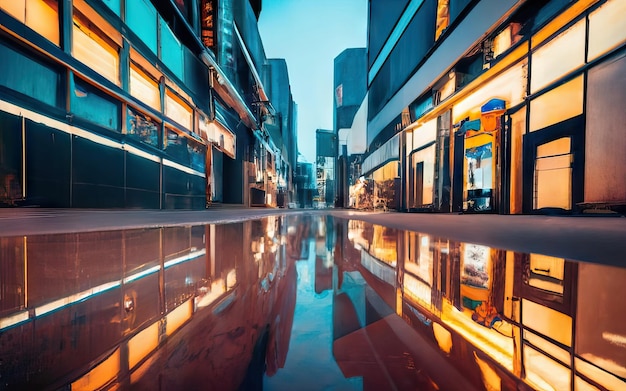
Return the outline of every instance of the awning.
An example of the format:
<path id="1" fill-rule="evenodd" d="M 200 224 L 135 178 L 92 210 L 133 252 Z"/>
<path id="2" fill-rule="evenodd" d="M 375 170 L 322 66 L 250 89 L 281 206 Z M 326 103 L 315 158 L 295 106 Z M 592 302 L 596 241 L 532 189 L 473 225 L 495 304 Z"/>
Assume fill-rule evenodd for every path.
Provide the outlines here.
<path id="1" fill-rule="evenodd" d="M 401 133 L 398 133 L 370 155 L 363 161 L 362 168 L 362 175 L 366 175 L 387 163 L 395 160 L 399 160 L 400 138 Z"/>

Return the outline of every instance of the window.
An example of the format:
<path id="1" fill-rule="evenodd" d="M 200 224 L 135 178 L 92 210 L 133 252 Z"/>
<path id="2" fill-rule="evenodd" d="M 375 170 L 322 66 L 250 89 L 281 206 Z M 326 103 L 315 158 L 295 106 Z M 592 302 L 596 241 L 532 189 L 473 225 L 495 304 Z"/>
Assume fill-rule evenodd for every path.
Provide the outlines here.
<path id="1" fill-rule="evenodd" d="M 53 106 L 59 105 L 59 97 L 61 81 L 61 76 L 58 71 L 42 62 L 36 60 L 0 42 L 0 78 L 0 85 L 36 99 L 46 104 Z"/>
<path id="2" fill-rule="evenodd" d="M 126 119 L 127 122 L 126 127 L 127 135 L 131 138 L 158 148 L 159 144 L 160 125 L 153 119 L 149 116 L 137 110 L 128 107 Z"/>
<path id="3" fill-rule="evenodd" d="M 578 67 L 584 64 L 585 32 L 585 20 L 581 20 L 564 32 L 537 50 L 532 55 L 531 84 L 531 93 L 535 92 L 564 75 Z"/>
<path id="4" fill-rule="evenodd" d="M 564 137 L 559 139 L 546 143 L 537 147 L 535 167 L 535 186 L 534 209 L 538 209 L 548 207 L 561 208 L 567 210 L 571 209 L 572 183 L 572 166 L 573 156 L 571 153 L 571 141 L 570 137 Z"/>
<path id="5" fill-rule="evenodd" d="M 157 111 L 161 112 L 161 107 L 159 86 L 157 82 L 145 73 L 135 64 L 131 64 L 129 78 L 130 90 L 130 94 L 137 99 L 151 107 Z"/>
<path id="6" fill-rule="evenodd" d="M 183 76 L 183 71 L 184 67 L 183 62 L 183 54 L 182 45 L 165 21 L 161 18 L 159 18 L 160 30 L 160 57 L 163 62 L 180 80 L 184 80 Z"/>
<path id="7" fill-rule="evenodd" d="M 119 131 L 119 116 L 120 104 L 99 91 L 92 87 L 82 80 L 76 79 L 73 90 L 71 94 L 71 110 L 73 114 L 84 119 L 104 127 L 117 131 Z"/>
<path id="8" fill-rule="evenodd" d="M 206 156 L 206 146 L 199 142 L 194 140 L 188 139 L 187 142 L 187 147 L 189 152 L 190 160 L 190 164 L 193 169 L 201 172 L 205 172 Z"/>
<path id="9" fill-rule="evenodd" d="M 436 23 L 435 38 L 436 41 L 447 28 L 449 24 L 450 20 L 449 4 L 450 0 L 438 0 L 437 13 Z"/>
<path id="10" fill-rule="evenodd" d="M 623 16 L 626 15 L 626 3 L 622 0 L 609 0 L 598 9 L 589 15 L 589 27 L 588 60 L 591 60 L 621 44 L 626 40 L 626 18 Z"/>
<path id="11" fill-rule="evenodd" d="M 134 0 L 126 2 L 126 23 L 131 29 L 146 45 L 155 55 L 157 52 L 157 13 L 154 7 L 149 0 Z"/>
<path id="12" fill-rule="evenodd" d="M 576 116 L 582 114 L 583 110 L 583 76 L 579 77 L 546 93 L 531 101 L 530 108 L 530 131 L 538 130 Z M 567 105 L 562 103 L 567 101 Z"/>
<path id="13" fill-rule="evenodd" d="M 187 145 L 188 139 L 180 132 L 168 127 L 166 128 L 166 132 L 165 149 L 168 155 L 178 162 L 183 164 L 188 165 L 190 161 L 189 156 L 189 151 Z"/>
<path id="14" fill-rule="evenodd" d="M 0 0 L 0 8 L 52 42 L 58 46 L 60 43 L 58 7 L 57 0 Z"/>
<path id="15" fill-rule="evenodd" d="M 121 0 L 102 0 L 106 6 L 112 10 L 116 15 L 121 16 Z"/>
<path id="16" fill-rule="evenodd" d="M 192 111 L 190 107 L 183 100 L 177 96 L 172 92 L 168 90 L 165 97 L 165 114 L 172 119 L 177 122 L 181 125 L 185 126 L 189 130 L 193 130 L 192 117 Z"/>
<path id="17" fill-rule="evenodd" d="M 73 29 L 73 42 L 72 53 L 74 57 L 82 62 L 101 75 L 118 85 L 120 84 L 119 71 L 119 55 L 118 48 L 101 32 L 93 25 L 77 13 L 75 13 Z"/>

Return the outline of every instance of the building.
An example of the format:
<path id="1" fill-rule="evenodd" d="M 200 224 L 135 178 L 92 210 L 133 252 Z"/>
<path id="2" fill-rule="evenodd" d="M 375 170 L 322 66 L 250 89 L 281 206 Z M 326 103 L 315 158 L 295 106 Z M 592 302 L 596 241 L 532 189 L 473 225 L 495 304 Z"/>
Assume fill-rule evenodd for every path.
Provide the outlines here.
<path id="1" fill-rule="evenodd" d="M 71 1 L 39 0 L 19 1 L 0 0 L 0 49 L 4 60 L 0 65 L 0 203 L 57 207 L 120 208 L 174 208 L 199 209 L 216 202 L 276 206 L 276 161 L 282 161 L 280 141 L 271 138 L 267 129 L 272 124 L 265 120 L 277 114 L 268 97 L 268 75 L 263 71 L 267 63 L 257 26 L 262 1 L 234 0 L 226 1 L 204 0 L 79 0 Z"/>
<path id="2" fill-rule="evenodd" d="M 305 208 L 313 208 L 313 199 L 317 194 L 316 172 L 315 163 L 307 162 L 302 155 L 299 155 L 297 163 L 294 184 L 294 186 L 296 197 L 295 199 L 298 207 Z"/>
<path id="3" fill-rule="evenodd" d="M 362 166 L 363 173 L 373 180 L 378 188 L 394 182 L 398 210 L 420 210 L 507 213 L 576 212 L 592 206 L 606 208 L 623 207 L 626 202 L 625 159 L 626 136 L 618 128 L 624 119 L 626 52 L 626 21 L 618 16 L 626 12 L 626 4 L 620 0 L 597 1 L 433 0 L 390 1 L 370 0 L 368 38 L 368 99 L 367 150 Z"/>
<path id="4" fill-rule="evenodd" d="M 337 157 L 337 138 L 335 132 L 331 130 L 317 129 L 316 132 L 316 172 L 317 194 L 313 200 L 318 206 L 331 207 L 335 205 L 335 168 Z"/>
<path id="5" fill-rule="evenodd" d="M 348 139 L 357 113 L 363 102 L 367 88 L 366 78 L 367 72 L 367 48 L 351 48 L 345 50 L 334 59 L 334 110 L 333 115 L 334 131 L 337 135 L 338 147 L 337 152 L 338 158 L 336 164 L 337 169 L 335 178 L 337 199 L 336 207 L 350 207 L 349 197 L 344 196 L 349 194 L 349 187 L 354 184 L 358 177 L 354 172 L 354 166 L 359 156 L 358 154 L 348 154 Z"/>

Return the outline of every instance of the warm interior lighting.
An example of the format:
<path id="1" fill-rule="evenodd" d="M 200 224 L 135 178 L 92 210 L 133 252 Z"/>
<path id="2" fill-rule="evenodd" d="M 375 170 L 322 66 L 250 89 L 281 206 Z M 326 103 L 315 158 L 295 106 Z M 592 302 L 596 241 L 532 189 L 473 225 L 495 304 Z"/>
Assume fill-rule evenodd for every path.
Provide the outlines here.
<path id="1" fill-rule="evenodd" d="M 75 17 L 73 28 L 73 40 L 72 53 L 74 57 L 114 83 L 119 85 L 119 54 L 116 48 L 109 44 L 105 38 L 88 26 L 89 23 L 85 23 Z"/>
<path id="2" fill-rule="evenodd" d="M 158 346 L 159 322 L 155 322 L 130 339 L 128 342 L 128 365 L 129 369 L 132 369 Z"/>
<path id="3" fill-rule="evenodd" d="M 161 110 L 160 96 L 159 87 L 156 81 L 155 81 L 133 64 L 131 64 L 130 71 L 130 92 L 132 96 L 156 110 L 160 112 Z"/>
<path id="4" fill-rule="evenodd" d="M 118 347 L 110 356 L 87 373 L 77 380 L 71 383 L 71 391 L 83 391 L 100 389 L 116 377 L 120 370 L 120 351 Z"/>
<path id="5" fill-rule="evenodd" d="M 181 99 L 172 93 L 173 92 L 167 91 L 165 98 L 165 114 L 169 117 L 185 127 L 189 130 L 193 130 L 192 121 L 192 111 L 190 107 Z"/>
<path id="6" fill-rule="evenodd" d="M 582 75 L 532 100 L 530 104 L 530 114 L 529 131 L 535 131 L 579 115 L 583 113 L 583 78 Z M 567 104 L 562 103 L 567 102 Z"/>
<path id="7" fill-rule="evenodd" d="M 190 299 L 185 302 L 169 313 L 166 317 L 166 335 L 169 336 L 181 327 L 186 321 L 190 319 L 193 313 L 193 301 Z"/>

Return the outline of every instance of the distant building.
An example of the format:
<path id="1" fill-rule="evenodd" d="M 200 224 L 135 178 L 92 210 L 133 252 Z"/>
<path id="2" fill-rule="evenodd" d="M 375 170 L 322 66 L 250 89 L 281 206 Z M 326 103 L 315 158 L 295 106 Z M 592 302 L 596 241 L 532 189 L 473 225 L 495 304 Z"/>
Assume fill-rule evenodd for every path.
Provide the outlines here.
<path id="1" fill-rule="evenodd" d="M 313 199 L 317 193 L 316 172 L 316 168 L 314 163 L 306 161 L 302 155 L 300 155 L 296 166 L 295 179 L 294 181 L 295 185 L 295 191 L 296 195 L 295 199 L 298 207 L 305 208 L 313 207 Z"/>
<path id="2" fill-rule="evenodd" d="M 334 108 L 333 112 L 334 132 L 337 136 L 337 155 L 335 177 L 336 207 L 349 207 L 349 189 L 355 182 L 358 177 L 355 173 L 355 164 L 358 160 L 358 155 L 348 155 L 348 138 L 357 113 L 363 102 L 367 89 L 367 48 L 351 48 L 345 50 L 334 59 Z"/>
<path id="3" fill-rule="evenodd" d="M 326 207 L 330 207 L 334 205 L 335 201 L 335 169 L 337 154 L 336 150 L 337 146 L 337 137 L 333 130 L 316 129 L 316 165 L 317 195 L 313 200 Z"/>

